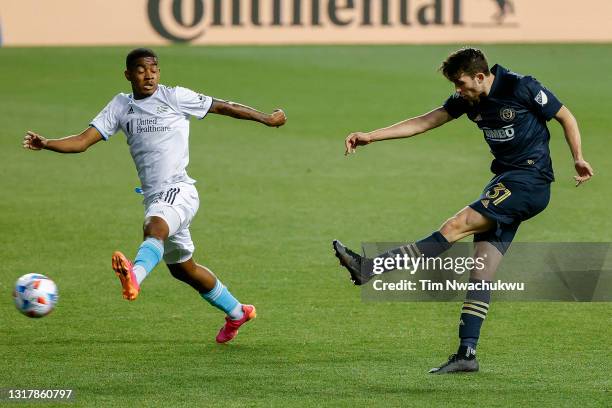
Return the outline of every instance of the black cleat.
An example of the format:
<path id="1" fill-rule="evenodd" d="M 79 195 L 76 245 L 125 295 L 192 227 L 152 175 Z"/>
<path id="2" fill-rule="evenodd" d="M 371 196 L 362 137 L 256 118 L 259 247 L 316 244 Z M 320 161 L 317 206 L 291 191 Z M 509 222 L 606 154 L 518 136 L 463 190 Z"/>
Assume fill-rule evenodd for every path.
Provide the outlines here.
<path id="1" fill-rule="evenodd" d="M 477 372 L 479 369 L 479 365 L 476 357 L 475 350 L 470 347 L 464 346 L 460 346 L 458 352 L 450 356 L 447 362 L 446 362 L 439 367 L 433 368 L 428 372 L 432 374 L 441 374 L 461 372 Z"/>
<path id="2" fill-rule="evenodd" d="M 372 270 L 372 260 L 361 256 L 343 245 L 340 241 L 334 240 L 332 244 L 335 252 L 335 256 L 339 259 L 341 265 L 349 271 L 352 283 L 358 286 L 367 283 L 375 275 Z"/>

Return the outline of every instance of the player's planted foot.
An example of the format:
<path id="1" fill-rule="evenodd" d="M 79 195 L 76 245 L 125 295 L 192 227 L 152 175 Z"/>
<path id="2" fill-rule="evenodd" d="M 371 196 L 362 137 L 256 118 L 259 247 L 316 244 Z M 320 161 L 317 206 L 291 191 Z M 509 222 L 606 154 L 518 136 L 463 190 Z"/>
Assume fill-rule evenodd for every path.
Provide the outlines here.
<path id="1" fill-rule="evenodd" d="M 238 333 L 239 328 L 244 324 L 249 321 L 256 317 L 256 308 L 252 305 L 242 305 L 242 309 L 244 313 L 244 315 L 241 319 L 237 320 L 233 320 L 228 316 L 225 317 L 226 322 L 219 332 L 216 338 L 216 343 L 225 343 L 235 338 Z"/>
<path id="2" fill-rule="evenodd" d="M 474 349 L 466 346 L 460 346 L 456 354 L 451 355 L 447 361 L 439 367 L 433 368 L 428 372 L 432 374 L 442 374 L 460 372 L 476 372 L 479 370 L 479 366 Z"/>
<path id="3" fill-rule="evenodd" d="M 363 257 L 346 247 L 339 240 L 333 240 L 333 247 L 335 252 L 335 256 L 339 259 L 341 265 L 345 267 L 349 271 L 351 280 L 356 285 L 362 285 L 368 282 L 375 275 L 372 270 L 371 259 Z"/>
<path id="4" fill-rule="evenodd" d="M 140 287 L 133 271 L 133 265 L 121 252 L 115 251 L 112 256 L 112 267 L 120 281 L 123 289 L 123 298 L 132 301 L 136 299 L 140 291 Z"/>

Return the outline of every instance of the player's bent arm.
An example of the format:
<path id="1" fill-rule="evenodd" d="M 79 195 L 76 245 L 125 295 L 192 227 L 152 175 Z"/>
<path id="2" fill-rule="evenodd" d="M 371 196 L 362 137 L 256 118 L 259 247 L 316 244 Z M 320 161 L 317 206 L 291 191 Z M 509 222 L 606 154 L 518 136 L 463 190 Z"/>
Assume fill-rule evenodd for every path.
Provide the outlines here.
<path id="1" fill-rule="evenodd" d="M 563 105 L 554 117 L 561 125 L 564 131 L 565 137 L 573 157 L 574 161 L 583 159 L 581 147 L 581 138 L 577 121 L 572 113 Z"/>
<path id="2" fill-rule="evenodd" d="M 248 106 L 233 102 L 217 99 L 213 99 L 213 102 L 209 111 L 209 112 L 222 115 L 228 116 L 239 119 L 250 120 L 256 121 L 271 127 L 278 127 L 283 125 L 286 121 L 286 114 L 280 109 L 276 109 L 270 114 L 266 114 Z"/>
<path id="3" fill-rule="evenodd" d="M 23 142 L 23 147 L 32 150 L 39 150 L 44 149 L 62 153 L 78 153 L 86 151 L 89 147 L 103 139 L 103 137 L 95 127 L 89 127 L 77 135 L 73 135 L 58 139 L 48 139 L 31 131 L 28 131 L 25 136 Z"/>
<path id="4" fill-rule="evenodd" d="M 350 134 L 345 140 L 345 154 L 353 153 L 356 147 L 378 141 L 390 139 L 405 138 L 414 136 L 423 133 L 440 126 L 454 119 L 442 106 L 422 115 L 408 119 L 390 126 L 372 131 L 368 133 L 358 132 Z"/>
<path id="5" fill-rule="evenodd" d="M 568 108 L 563 105 L 554 117 L 562 126 L 566 140 L 570 149 L 578 175 L 573 178 L 577 181 L 577 186 L 586 181 L 594 175 L 593 170 L 589 163 L 584 160 L 581 145 L 581 137 L 577 121 L 574 116 Z"/>

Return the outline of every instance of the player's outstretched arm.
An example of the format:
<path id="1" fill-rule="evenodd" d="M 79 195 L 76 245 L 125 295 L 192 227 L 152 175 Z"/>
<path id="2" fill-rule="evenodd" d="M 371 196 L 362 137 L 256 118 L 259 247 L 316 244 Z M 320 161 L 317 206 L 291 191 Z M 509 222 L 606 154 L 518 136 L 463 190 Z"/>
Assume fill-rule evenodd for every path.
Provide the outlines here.
<path id="1" fill-rule="evenodd" d="M 271 127 L 279 127 L 285 124 L 287 119 L 285 113 L 280 109 L 276 109 L 270 114 L 263 113 L 252 108 L 238 103 L 216 99 L 214 99 L 209 112 L 228 116 L 239 119 L 250 120 L 256 121 Z"/>
<path id="2" fill-rule="evenodd" d="M 453 119 L 451 115 L 442 107 L 440 107 L 425 114 L 412 118 L 403 121 L 390 126 L 372 131 L 367 133 L 363 132 L 355 132 L 348 135 L 345 140 L 345 156 L 355 152 L 357 147 L 369 144 L 376 141 L 411 137 L 442 125 Z"/>
<path id="3" fill-rule="evenodd" d="M 577 121 L 571 112 L 564 105 L 555 116 L 555 119 L 560 123 L 563 128 L 566 140 L 568 144 L 574 160 L 574 164 L 577 174 L 574 178 L 577 186 L 589 180 L 594 174 L 592 167 L 583 157 L 581 147 L 581 137 Z"/>
<path id="4" fill-rule="evenodd" d="M 78 153 L 83 152 L 89 148 L 92 145 L 104 139 L 95 127 L 89 127 L 77 135 L 73 135 L 58 139 L 48 139 L 38 134 L 28 130 L 23 140 L 23 148 L 31 150 L 40 150 L 44 149 L 62 153 Z"/>

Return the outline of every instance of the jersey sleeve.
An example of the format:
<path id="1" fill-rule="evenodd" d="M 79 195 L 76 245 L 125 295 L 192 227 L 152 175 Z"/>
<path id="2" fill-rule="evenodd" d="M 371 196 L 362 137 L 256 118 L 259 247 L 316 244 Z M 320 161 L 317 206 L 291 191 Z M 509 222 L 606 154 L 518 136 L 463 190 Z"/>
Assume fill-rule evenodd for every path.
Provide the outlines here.
<path id="1" fill-rule="evenodd" d="M 463 115 L 463 114 L 467 112 L 468 103 L 457 93 L 455 93 L 448 98 L 444 103 L 443 107 L 452 117 L 456 119 Z"/>
<path id="2" fill-rule="evenodd" d="M 563 105 L 551 91 L 546 88 L 534 78 L 526 75 L 520 82 L 517 92 L 519 97 L 528 108 L 536 114 L 548 121 L 556 115 Z"/>
<path id="3" fill-rule="evenodd" d="M 209 111 L 213 101 L 212 97 L 197 93 L 187 88 L 180 87 L 176 86 L 176 95 L 178 108 L 181 113 L 190 116 L 194 116 L 199 119 L 203 119 Z"/>
<path id="4" fill-rule="evenodd" d="M 88 124 L 96 129 L 106 141 L 120 130 L 120 123 L 119 119 L 121 110 L 120 109 L 120 105 L 119 96 L 117 96 L 106 105 L 106 107 Z"/>

